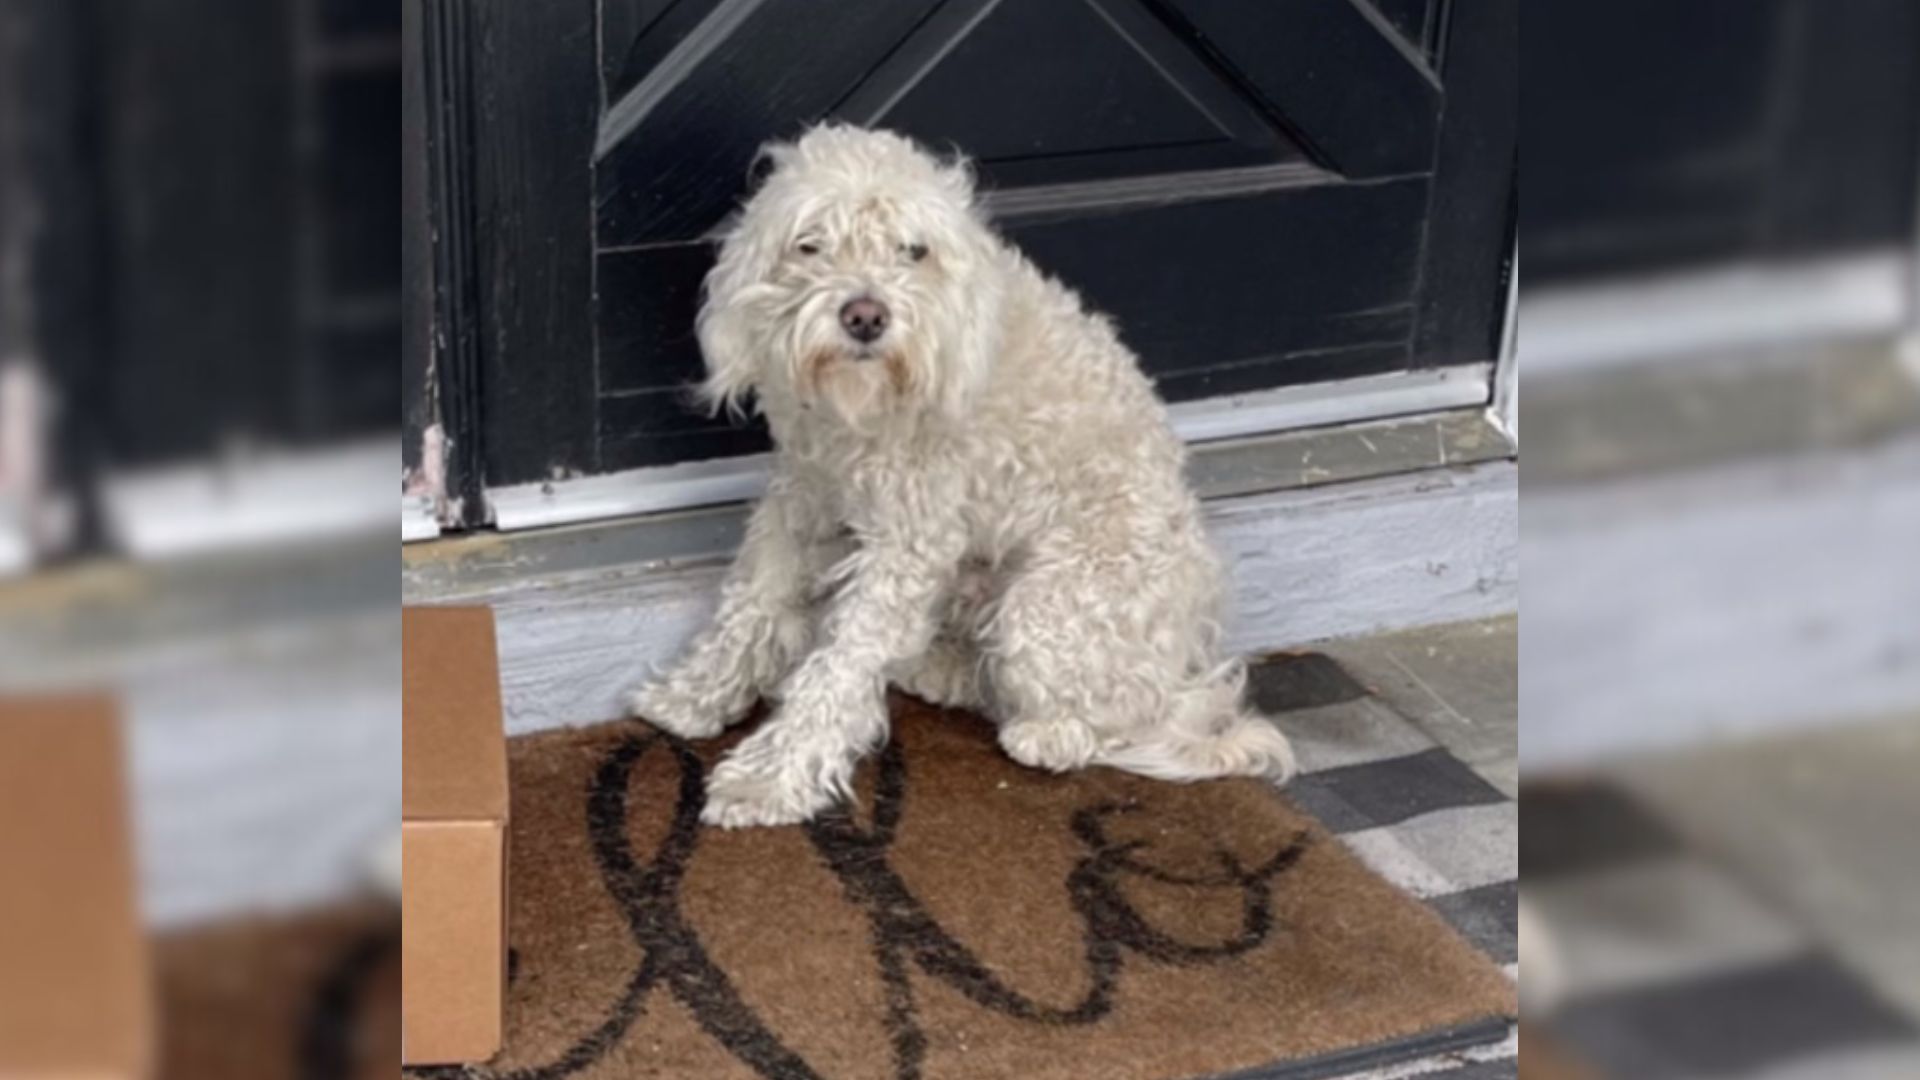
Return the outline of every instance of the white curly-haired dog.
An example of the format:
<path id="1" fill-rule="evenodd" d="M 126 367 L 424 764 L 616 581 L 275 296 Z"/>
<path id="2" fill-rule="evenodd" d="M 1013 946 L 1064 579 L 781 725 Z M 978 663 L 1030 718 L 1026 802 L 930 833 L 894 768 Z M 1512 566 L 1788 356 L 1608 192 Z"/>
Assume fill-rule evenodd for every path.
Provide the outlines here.
<path id="1" fill-rule="evenodd" d="M 703 820 L 723 827 L 801 822 L 846 795 L 857 759 L 886 739 L 888 681 L 936 703 L 982 709 L 997 720 L 999 742 L 1016 762 L 1058 772 L 1099 764 L 1175 781 L 1244 773 L 1284 780 L 1294 765 L 1285 736 L 1240 705 L 1244 669 L 1218 653 L 1221 572 L 1182 474 L 1184 453 L 1148 380 L 1109 322 L 1035 267 L 982 223 L 965 162 L 941 162 L 894 133 L 828 124 L 766 151 L 773 169 L 727 232 L 707 284 L 697 331 L 708 369 L 703 396 L 717 408 L 752 402 L 765 416 L 777 446 L 773 476 L 723 588 L 717 616 L 675 668 L 631 695 L 634 714 L 685 738 L 713 736 L 742 717 L 761 694 L 778 701 L 772 716 L 712 770 Z"/>

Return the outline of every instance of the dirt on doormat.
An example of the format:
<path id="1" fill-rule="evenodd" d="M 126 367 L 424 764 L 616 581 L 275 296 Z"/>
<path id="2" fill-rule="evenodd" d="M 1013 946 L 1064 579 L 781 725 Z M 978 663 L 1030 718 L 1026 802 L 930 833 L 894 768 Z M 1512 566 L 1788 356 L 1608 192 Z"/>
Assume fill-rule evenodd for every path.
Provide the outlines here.
<path id="1" fill-rule="evenodd" d="M 698 825 L 705 771 L 738 737 L 691 745 L 631 722 L 535 735 L 512 743 L 512 967 L 506 1052 L 486 1070 L 415 1069 L 417 1077 L 610 1078 L 995 1078 L 1143 1080 L 1234 1075 L 1309 1076 L 1503 1031 L 1515 1004 L 1511 982 L 1432 913 L 1367 870 L 1333 837 L 1254 780 L 1168 785 L 1104 769 L 1057 777 L 1016 766 L 998 749 L 988 721 L 895 697 L 893 741 L 860 768 L 856 805 L 801 827 L 723 831 Z"/>

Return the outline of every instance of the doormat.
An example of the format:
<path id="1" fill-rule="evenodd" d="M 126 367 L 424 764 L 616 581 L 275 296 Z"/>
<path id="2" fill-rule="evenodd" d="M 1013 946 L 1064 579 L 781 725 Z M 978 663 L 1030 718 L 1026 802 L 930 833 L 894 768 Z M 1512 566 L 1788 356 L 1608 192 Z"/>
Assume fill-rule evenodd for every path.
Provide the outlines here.
<path id="1" fill-rule="evenodd" d="M 161 936 L 156 943 L 157 993 L 161 1016 L 159 1079 L 166 1080 L 385 1080 L 394 1076 L 400 1050 L 400 933 L 398 908 L 387 903 L 347 903 L 291 915 L 262 916 L 202 925 Z"/>
<path id="2" fill-rule="evenodd" d="M 1151 1080 L 1329 1075 L 1504 1036 L 1514 1004 L 1511 982 L 1431 912 L 1368 871 L 1319 825 L 1251 779 L 1174 786 L 1103 769 L 1060 777 L 1022 768 L 1004 757 L 986 720 L 895 696 L 893 740 L 859 769 L 856 804 L 803 826 L 726 832 L 699 826 L 705 772 L 752 724 L 724 739 L 692 745 L 633 722 L 540 734 L 512 741 L 511 981 L 506 1052 L 487 1069 L 419 1069 L 417 1077 L 658 1078 Z"/>

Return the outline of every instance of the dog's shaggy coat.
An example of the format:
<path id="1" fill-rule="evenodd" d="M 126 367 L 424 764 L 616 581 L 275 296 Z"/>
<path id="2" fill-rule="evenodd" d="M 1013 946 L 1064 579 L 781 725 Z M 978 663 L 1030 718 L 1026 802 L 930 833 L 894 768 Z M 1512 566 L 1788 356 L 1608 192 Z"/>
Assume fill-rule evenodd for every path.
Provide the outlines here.
<path id="1" fill-rule="evenodd" d="M 994 234 L 979 217 L 966 164 L 940 161 L 894 133 L 825 125 L 766 152 L 773 169 L 727 231 L 697 325 L 709 375 L 702 391 L 715 408 L 752 405 L 765 415 L 778 449 L 768 494 L 756 508 L 714 619 L 675 669 L 633 693 L 633 713 L 686 738 L 716 735 L 764 695 L 779 703 L 770 719 L 712 771 L 704 819 L 720 826 L 797 823 L 845 796 L 856 760 L 887 737 L 887 682 L 938 703 L 979 709 L 997 719 L 1001 746 L 1019 763 L 1060 772 L 1097 763 L 1174 781 L 1243 773 L 1284 779 L 1294 767 L 1288 742 L 1268 721 L 1241 709 L 1242 667 L 1218 654 L 1221 571 L 1183 477 L 1183 451 L 1149 382 L 1110 324 Z M 871 335 L 876 305 L 885 327 Z"/>

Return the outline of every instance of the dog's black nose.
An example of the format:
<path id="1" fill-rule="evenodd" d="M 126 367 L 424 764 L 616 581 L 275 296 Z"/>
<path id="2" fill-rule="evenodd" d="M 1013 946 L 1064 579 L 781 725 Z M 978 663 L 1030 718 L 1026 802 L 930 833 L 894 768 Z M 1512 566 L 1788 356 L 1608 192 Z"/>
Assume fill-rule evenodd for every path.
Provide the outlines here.
<path id="1" fill-rule="evenodd" d="M 888 324 L 889 312 L 886 306 L 877 300 L 870 298 L 857 298 L 844 305 L 839 315 L 841 325 L 850 336 L 861 343 L 871 343 L 883 334 Z"/>

